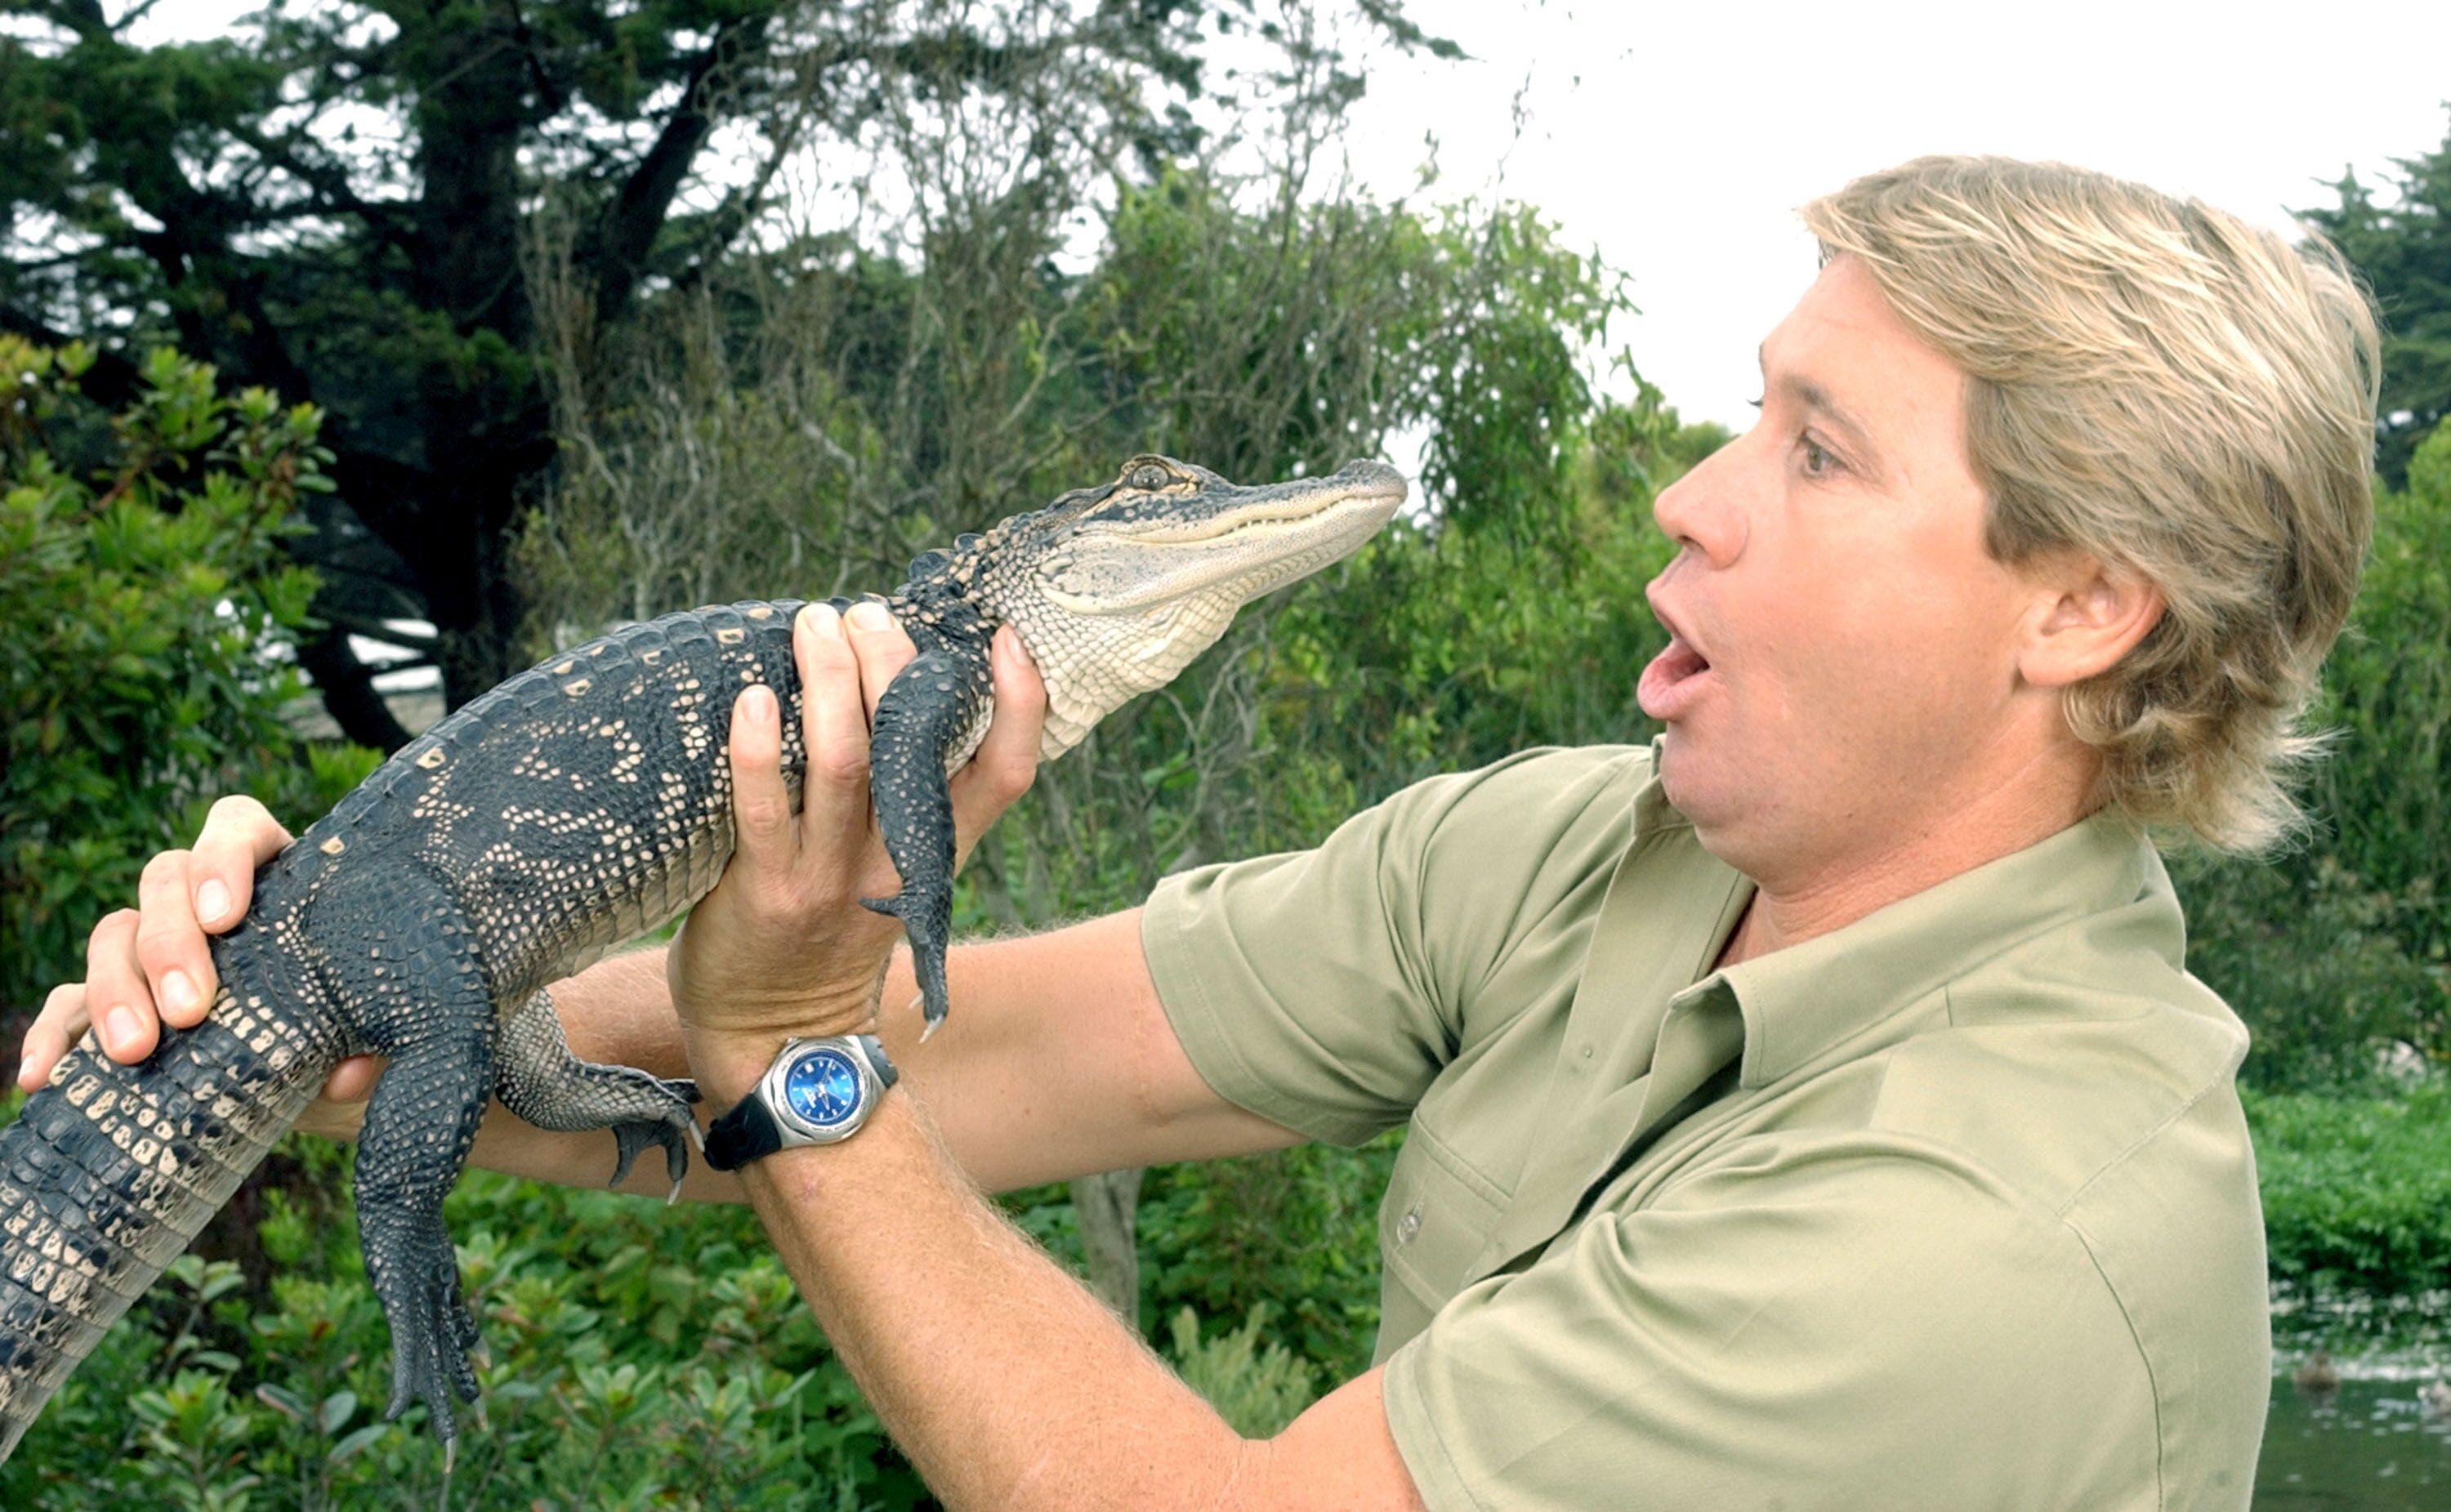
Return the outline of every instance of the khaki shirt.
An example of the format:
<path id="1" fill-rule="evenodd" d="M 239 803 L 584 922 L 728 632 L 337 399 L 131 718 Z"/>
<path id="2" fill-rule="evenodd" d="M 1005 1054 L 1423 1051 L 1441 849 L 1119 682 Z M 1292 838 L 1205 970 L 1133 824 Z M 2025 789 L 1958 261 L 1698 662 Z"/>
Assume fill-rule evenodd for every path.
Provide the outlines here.
<path id="1" fill-rule="evenodd" d="M 1425 781 L 1345 823 L 1321 848 L 1170 878 L 1146 911 L 1143 944 L 1169 1018 L 1200 1073 L 1227 1100 L 1315 1138 L 1346 1143 L 1409 1126 L 1382 1210 L 1384 1404 L 1397 1445 L 1431 1508 L 2245 1508 L 2271 1377 L 2262 1224 L 2248 1135 L 2231 1082 L 2246 1035 L 2217 996 L 2184 972 L 2181 909 L 2150 844 L 2103 815 L 1803 945 L 1712 972 L 1752 885 L 1706 852 L 1651 778 L 1652 752 L 1618 748 L 1531 753 L 1478 773 Z"/>

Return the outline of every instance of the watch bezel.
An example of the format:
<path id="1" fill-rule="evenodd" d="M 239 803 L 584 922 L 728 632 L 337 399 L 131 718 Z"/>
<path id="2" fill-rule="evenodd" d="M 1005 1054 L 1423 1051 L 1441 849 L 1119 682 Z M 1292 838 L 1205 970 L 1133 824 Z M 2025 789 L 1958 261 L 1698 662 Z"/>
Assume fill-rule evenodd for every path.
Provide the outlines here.
<path id="1" fill-rule="evenodd" d="M 864 1049 L 853 1036 L 797 1037 L 785 1043 L 759 1084 L 759 1094 L 773 1115 L 783 1137 L 784 1146 L 833 1144 L 848 1138 L 863 1126 L 882 1090 L 882 1084 Z M 802 1116 L 792 1104 L 787 1086 L 791 1072 L 810 1054 L 836 1053 L 851 1063 L 859 1086 L 858 1103 L 845 1117 L 832 1124 L 817 1124 Z"/>

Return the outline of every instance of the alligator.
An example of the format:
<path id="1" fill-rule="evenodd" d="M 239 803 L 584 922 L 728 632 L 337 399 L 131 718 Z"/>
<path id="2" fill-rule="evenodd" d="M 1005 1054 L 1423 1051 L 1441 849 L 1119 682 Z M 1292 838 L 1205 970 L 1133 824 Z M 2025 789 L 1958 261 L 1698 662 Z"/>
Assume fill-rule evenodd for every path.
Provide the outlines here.
<path id="1" fill-rule="evenodd" d="M 681 914 L 717 882 L 734 843 L 726 742 L 734 697 L 754 681 L 776 690 L 795 805 L 801 749 L 791 625 L 801 602 L 776 599 L 670 615 L 585 643 L 494 688 L 411 741 L 259 872 L 248 915 L 211 945 L 219 984 L 211 1014 L 132 1067 L 109 1061 L 88 1034 L 0 1137 L 0 1460 L 6 1459 L 51 1392 L 230 1195 L 345 1055 L 374 1051 L 390 1060 L 368 1106 L 354 1165 L 361 1246 L 394 1342 L 391 1419 L 422 1401 L 448 1460 L 457 1428 L 451 1397 L 475 1403 L 477 1336 L 441 1213 L 491 1095 L 539 1128 L 614 1132 L 617 1186 L 645 1149 L 661 1147 L 676 1194 L 696 1135 L 693 1085 L 578 1060 L 567 1048 L 546 987 Z M 1394 468 L 1359 461 L 1332 475 L 1248 488 L 1170 458 L 1138 456 L 1115 478 L 922 556 L 885 603 L 919 649 L 883 694 L 873 719 L 872 787 L 879 829 L 903 883 L 895 898 L 862 900 L 901 919 L 917 963 L 926 1030 L 942 1024 L 954 845 L 947 781 L 983 739 L 991 710 L 988 647 L 998 624 L 1012 623 L 1037 664 L 1049 699 L 1039 756 L 1051 760 L 1132 697 L 1164 685 L 1218 638 L 1242 603 L 1348 555 L 1395 513 L 1406 489 Z"/>

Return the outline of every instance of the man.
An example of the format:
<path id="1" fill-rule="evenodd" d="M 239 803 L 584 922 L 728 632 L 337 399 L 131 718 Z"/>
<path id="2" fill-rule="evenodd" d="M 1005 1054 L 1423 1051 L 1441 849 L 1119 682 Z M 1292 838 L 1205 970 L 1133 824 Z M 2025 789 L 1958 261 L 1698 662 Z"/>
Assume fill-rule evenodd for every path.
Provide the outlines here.
<path id="1" fill-rule="evenodd" d="M 1762 422 L 1658 498 L 1657 520 L 1681 549 L 1649 592 L 1674 639 L 1638 683 L 1666 734 L 1650 750 L 1547 751 L 1415 787 L 1348 822 L 1317 852 L 1201 871 L 1162 887 L 1145 910 L 954 955 L 952 1031 L 919 1048 L 906 962 L 874 986 L 891 933 L 850 903 L 888 875 L 866 824 L 864 709 L 911 649 L 892 628 L 814 616 L 800 627 L 812 749 L 805 813 L 788 813 L 772 696 L 744 694 L 733 729 L 741 850 L 672 952 L 606 962 L 559 995 L 579 1052 L 699 1077 L 717 1111 L 746 1096 L 786 1038 L 878 1027 L 904 1077 L 849 1140 L 750 1159 L 740 1182 L 844 1358 L 931 1485 L 954 1507 L 2245 1507 L 2269 1377 L 2260 1214 L 2233 1077 L 2245 1033 L 2184 968 L 2182 920 L 2147 828 L 2244 849 L 2269 841 L 2292 814 L 2276 777 L 2307 750 L 2294 726 L 2349 604 L 2365 544 L 2377 336 L 2341 267 L 2197 205 L 2060 167 L 1932 158 L 1860 181 L 1805 209 L 1827 259 L 1814 285 L 1762 345 Z M 1410 1125 L 1384 1206 L 1381 1361 L 1265 1443 L 1241 1441 L 973 1191 L 1115 1167 L 1368 1134 Z M 284 837 L 260 809 L 225 804 L 195 850 L 157 859 L 134 913 L 96 930 L 87 987 L 56 992 L 26 1052 L 36 1081 L 98 1003 L 108 1048 L 126 1059 L 210 994 L 201 933 L 243 909 L 249 868 Z M 1028 784 L 1037 684 L 1010 642 L 998 652 L 998 723 L 957 798 L 966 839 Z M 602 1149 L 489 1121 L 478 1160 L 555 1179 L 586 1180 Z M 366 1070 L 343 1068 L 333 1096 L 363 1096 Z"/>

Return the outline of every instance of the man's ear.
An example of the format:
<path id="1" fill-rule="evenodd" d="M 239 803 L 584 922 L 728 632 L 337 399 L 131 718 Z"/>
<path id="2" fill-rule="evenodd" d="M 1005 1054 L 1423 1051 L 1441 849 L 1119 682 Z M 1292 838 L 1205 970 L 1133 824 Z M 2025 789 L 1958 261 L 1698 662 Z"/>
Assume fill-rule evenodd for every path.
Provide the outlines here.
<path id="1" fill-rule="evenodd" d="M 2161 621 L 2167 604 L 2159 586 L 2131 569 L 2107 565 L 2088 555 L 2072 553 L 2052 559 L 2031 576 L 2037 601 L 2019 650 L 2018 670 L 2028 683 L 2048 687 L 2067 686 L 2092 677 L 2116 664 Z"/>

